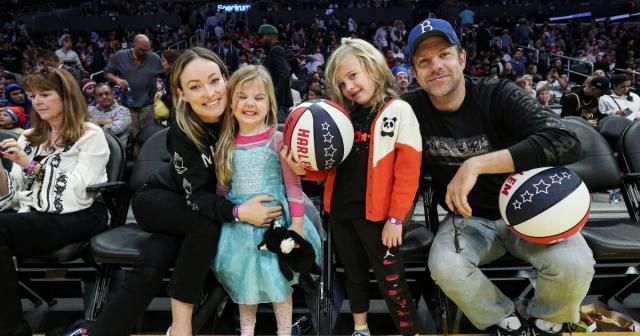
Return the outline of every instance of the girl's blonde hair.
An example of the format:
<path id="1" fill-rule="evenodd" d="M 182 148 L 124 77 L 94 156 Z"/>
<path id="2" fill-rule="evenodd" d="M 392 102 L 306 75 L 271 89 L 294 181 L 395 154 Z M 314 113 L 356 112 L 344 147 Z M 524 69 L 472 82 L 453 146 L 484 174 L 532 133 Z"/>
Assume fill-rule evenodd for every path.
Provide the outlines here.
<path id="1" fill-rule="evenodd" d="M 63 118 L 60 138 L 56 140 L 59 145 L 66 145 L 74 143 L 84 134 L 84 126 L 88 113 L 87 105 L 79 86 L 72 75 L 67 70 L 56 68 L 47 67 L 38 70 L 26 76 L 23 81 L 25 90 L 30 91 L 54 91 L 61 97 Z M 51 128 L 47 122 L 41 119 L 37 111 L 30 114 L 32 131 L 25 135 L 28 140 L 33 146 L 37 146 L 46 143 L 50 136 Z"/>
<path id="2" fill-rule="evenodd" d="M 341 46 L 336 49 L 331 55 L 328 60 L 325 74 L 328 88 L 332 99 L 340 105 L 346 108 L 349 112 L 353 112 L 357 106 L 356 102 L 346 99 L 343 95 L 337 83 L 337 78 L 338 72 L 348 54 L 356 57 L 362 66 L 367 75 L 375 82 L 375 91 L 372 98 L 373 102 L 372 107 L 375 112 L 383 103 L 386 97 L 397 97 L 396 86 L 396 82 L 389 69 L 384 57 L 379 50 L 369 43 L 361 39 L 353 38 L 351 39 L 344 39 Z"/>
<path id="3" fill-rule="evenodd" d="M 225 111 L 225 115 L 223 121 L 219 139 L 216 148 L 216 175 L 221 186 L 228 186 L 233 173 L 232 154 L 235 143 L 235 137 L 239 130 L 238 122 L 233 115 L 233 108 L 235 107 L 236 93 L 241 86 L 256 81 L 261 82 L 264 86 L 269 103 L 269 107 L 266 115 L 265 124 L 270 127 L 277 128 L 277 110 L 278 110 L 273 83 L 268 71 L 264 66 L 258 65 L 249 65 L 238 70 L 230 77 L 228 95 L 231 102 L 231 107 Z"/>
<path id="4" fill-rule="evenodd" d="M 196 59 L 204 59 L 217 63 L 225 82 L 229 79 L 229 73 L 223 61 L 212 51 L 208 49 L 199 47 L 195 47 L 182 52 L 172 65 L 170 77 L 171 93 L 176 106 L 176 122 L 178 126 L 196 146 L 200 151 L 204 152 L 207 135 L 205 124 L 193 110 L 189 103 L 180 98 L 178 90 L 183 90 L 181 83 L 180 78 L 186 66 Z"/>

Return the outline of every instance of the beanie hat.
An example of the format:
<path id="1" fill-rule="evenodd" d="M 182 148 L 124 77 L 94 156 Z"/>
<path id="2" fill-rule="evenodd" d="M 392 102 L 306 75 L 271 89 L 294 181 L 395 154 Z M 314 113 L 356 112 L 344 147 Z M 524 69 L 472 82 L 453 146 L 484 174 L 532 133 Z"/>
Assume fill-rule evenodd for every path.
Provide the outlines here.
<path id="1" fill-rule="evenodd" d="M 391 72 L 395 79 L 397 76 L 404 73 L 405 74 L 408 76 L 410 72 L 408 68 L 406 66 L 402 66 L 393 66 L 395 67 L 391 68 Z"/>
<path id="2" fill-rule="evenodd" d="M 23 108 L 18 106 L 10 106 L 2 109 L 0 111 L 5 112 L 12 118 L 13 123 L 15 127 L 19 127 L 22 128 L 26 124 L 27 118 L 26 116 Z"/>
<path id="3" fill-rule="evenodd" d="M 96 85 L 96 82 L 91 79 L 85 79 L 81 81 L 80 84 L 81 91 L 84 92 L 85 89 L 91 85 Z"/>

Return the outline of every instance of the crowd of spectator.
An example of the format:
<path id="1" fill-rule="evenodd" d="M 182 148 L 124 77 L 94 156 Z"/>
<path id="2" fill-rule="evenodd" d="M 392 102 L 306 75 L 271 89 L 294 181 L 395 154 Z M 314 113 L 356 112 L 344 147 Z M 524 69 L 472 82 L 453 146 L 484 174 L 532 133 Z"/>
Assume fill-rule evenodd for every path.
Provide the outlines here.
<path id="1" fill-rule="evenodd" d="M 559 107 L 564 96 L 578 89 L 595 73 L 610 76 L 615 72 L 640 70 L 636 57 L 640 51 L 635 39 L 640 31 L 640 25 L 618 22 L 571 22 L 564 24 L 552 24 L 540 20 L 540 15 L 516 18 L 501 14 L 490 18 L 478 18 L 470 6 L 457 0 L 445 0 L 441 2 L 384 0 L 338 1 L 300 1 L 295 3 L 279 0 L 259 2 L 260 9 L 268 11 L 311 9 L 319 11 L 309 24 L 296 21 L 278 22 L 266 16 L 261 23 L 271 23 L 277 31 L 278 40 L 284 47 L 291 71 L 294 100 L 327 97 L 324 82 L 324 62 L 344 37 L 358 37 L 371 41 L 385 56 L 390 69 L 402 67 L 402 81 L 412 82 L 407 59 L 407 28 L 414 24 L 416 18 L 378 22 L 360 22 L 349 16 L 338 16 L 330 9 L 343 8 L 375 8 L 402 5 L 414 8 L 418 14 L 445 18 L 456 25 L 463 45 L 467 52 L 466 75 L 504 78 L 515 81 L 542 104 Z M 113 31 L 60 32 L 55 34 L 32 34 L 23 21 L 9 15 L 0 25 L 0 62 L 3 70 L 18 77 L 38 66 L 60 66 L 70 71 L 79 83 L 93 74 L 97 82 L 105 79 L 99 76 L 116 52 L 133 47 L 134 35 L 143 34 L 149 38 L 152 48 L 159 52 L 170 47 L 184 48 L 195 42 L 220 54 L 232 71 L 247 65 L 263 63 L 267 55 L 256 27 L 250 25 L 247 13 L 226 13 L 200 1 L 170 2 L 155 0 L 136 2 L 117 0 L 103 0 L 84 3 L 81 8 L 87 15 L 131 15 L 172 14 L 180 16 L 180 26 L 172 27 L 162 22 L 140 31 L 122 27 Z M 486 6 L 527 5 L 526 1 L 501 1 L 477 1 Z M 547 1 L 548 8 L 572 1 Z M 36 8 L 51 6 L 47 1 L 36 1 Z M 21 0 L 12 0 L 11 13 L 17 13 L 15 8 Z M 633 85 L 637 76 L 630 76 Z"/>

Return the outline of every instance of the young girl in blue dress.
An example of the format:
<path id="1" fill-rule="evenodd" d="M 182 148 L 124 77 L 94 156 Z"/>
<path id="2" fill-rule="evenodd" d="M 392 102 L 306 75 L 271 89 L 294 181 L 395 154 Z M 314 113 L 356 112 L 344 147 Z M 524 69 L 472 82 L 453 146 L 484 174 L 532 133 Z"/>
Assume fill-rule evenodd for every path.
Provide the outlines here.
<path id="1" fill-rule="evenodd" d="M 277 108 L 272 80 L 264 66 L 248 66 L 239 70 L 230 78 L 229 93 L 232 108 L 226 111 L 216 153 L 216 170 L 221 191 L 227 193 L 227 198 L 237 205 L 256 195 L 268 194 L 274 197 L 274 203 L 282 205 L 284 213 L 280 221 L 283 226 L 298 233 L 312 244 L 316 252 L 316 261 L 320 264 L 320 238 L 312 222 L 304 216 L 303 195 L 299 178 L 286 163 L 279 160 L 279 153 L 283 144 L 283 135 L 275 129 L 277 125 Z M 233 300 L 240 306 L 241 335 L 253 335 L 256 319 L 257 305 L 261 303 L 273 303 L 278 329 L 278 335 L 290 335 L 292 315 L 292 285 L 297 282 L 297 275 L 289 282 L 280 271 L 277 255 L 271 252 L 258 250 L 258 246 L 270 224 L 254 225 L 237 220 L 223 224 L 217 255 L 213 263 L 214 272 Z"/>

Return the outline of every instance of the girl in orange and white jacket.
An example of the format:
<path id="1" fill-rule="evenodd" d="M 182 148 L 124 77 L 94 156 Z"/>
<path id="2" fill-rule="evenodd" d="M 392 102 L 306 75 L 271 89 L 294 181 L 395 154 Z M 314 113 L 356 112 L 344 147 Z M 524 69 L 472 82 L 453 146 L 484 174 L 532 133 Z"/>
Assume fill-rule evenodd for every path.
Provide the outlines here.
<path id="1" fill-rule="evenodd" d="M 354 144 L 347 158 L 336 168 L 323 172 L 306 171 L 294 161 L 285 147 L 282 154 L 296 172 L 308 180 L 326 181 L 324 197 L 325 210 L 331 214 L 331 226 L 338 254 L 345 267 L 346 287 L 355 324 L 353 336 L 368 336 L 367 315 L 369 304 L 368 289 L 369 283 L 368 270 L 370 265 L 373 269 L 380 289 L 396 326 L 402 335 L 416 335 L 419 329 L 419 319 L 404 277 L 404 266 L 399 253 L 403 238 L 403 223 L 407 222 L 418 187 L 422 154 L 421 137 L 417 120 L 409 104 L 397 98 L 394 79 L 389 70 L 382 54 L 368 42 L 358 39 L 345 39 L 340 47 L 330 56 L 326 71 L 327 82 L 333 100 L 349 112 L 355 131 Z"/>

